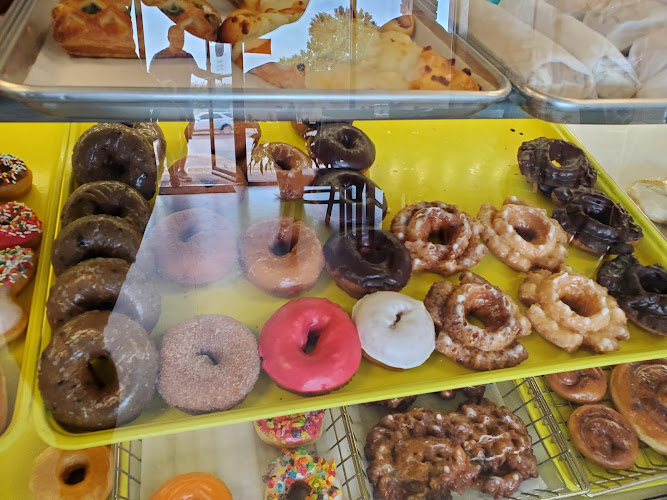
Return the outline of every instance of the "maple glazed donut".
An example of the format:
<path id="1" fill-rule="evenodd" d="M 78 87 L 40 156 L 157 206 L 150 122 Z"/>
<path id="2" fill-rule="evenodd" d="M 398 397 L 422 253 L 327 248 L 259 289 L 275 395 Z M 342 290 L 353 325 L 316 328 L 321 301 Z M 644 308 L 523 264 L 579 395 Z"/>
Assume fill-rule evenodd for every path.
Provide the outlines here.
<path id="1" fill-rule="evenodd" d="M 407 206 L 398 212 L 392 221 L 390 229 L 407 248 L 412 258 L 412 271 L 416 272 L 425 270 L 448 276 L 475 266 L 485 256 L 488 251 L 482 242 L 478 240 L 483 227 L 481 223 L 455 206 L 437 201 L 433 202 L 421 202 Z M 441 239 L 440 244 L 429 241 L 434 237 Z"/>
<path id="2" fill-rule="evenodd" d="M 241 265 L 246 278 L 255 285 L 268 292 L 280 295 L 292 295 L 315 286 L 324 266 L 324 258 L 321 245 L 316 233 L 302 221 L 296 220 L 290 217 L 280 217 L 280 218 L 261 221 L 250 226 L 240 238 L 239 246 Z"/>
<path id="3" fill-rule="evenodd" d="M 593 403 L 597 403 L 605 396 L 607 389 L 607 379 L 605 373 L 599 368 L 593 368 L 591 369 L 577 370 L 551 374 L 545 376 L 547 382 L 550 388 L 563 399 L 579 404 Z"/>
<path id="4" fill-rule="evenodd" d="M 18 198 L 29 192 L 32 187 L 33 176 L 31 170 L 28 168 L 23 160 L 11 154 L 0 153 L 0 198 L 8 199 L 11 198 Z"/>
<path id="5" fill-rule="evenodd" d="M 522 143 L 518 152 L 518 160 L 520 171 L 531 182 L 546 196 L 550 196 L 556 187 L 567 187 L 574 188 L 580 186 L 591 187 L 595 184 L 597 177 L 597 172 L 582 149 L 571 143 L 561 140 L 542 137 Z"/>
<path id="6" fill-rule="evenodd" d="M 32 209 L 23 203 L 15 202 L 11 202 L 0 205 L 0 249 L 19 246 L 31 248 L 36 248 L 41 241 L 42 233 L 42 223 Z"/>
<path id="7" fill-rule="evenodd" d="M 596 279 L 598 283 L 606 287 L 611 295 L 615 297 L 619 305 L 632 322 L 654 334 L 667 336 L 667 271 L 660 265 L 643 266 L 633 255 L 627 254 L 619 256 L 612 260 L 604 262 L 598 271 Z"/>
<path id="8" fill-rule="evenodd" d="M 598 255 L 607 254 L 621 254 L 633 252 L 633 245 L 644 236 L 641 228 L 637 225 L 627 211 L 601 191 L 584 188 L 571 189 L 567 188 L 559 188 L 553 191 L 552 199 L 558 207 L 553 211 L 552 216 L 572 238 L 571 243 L 578 248 Z"/>
<path id="9" fill-rule="evenodd" d="M 137 190 L 119 181 L 97 181 L 84 184 L 76 189 L 68 198 L 62 210 L 60 220 L 62 229 L 77 219 L 90 215 L 107 215 L 119 217 L 132 225 L 143 234 L 151 215 L 151 207 Z"/>
<path id="10" fill-rule="evenodd" d="M 367 294 L 379 291 L 400 291 L 409 281 L 412 269 L 410 254 L 402 243 L 390 232 L 368 228 L 363 228 L 341 234 L 334 234 L 328 239 L 323 248 L 326 270 L 333 278 L 337 285 L 351 297 L 360 298 Z"/>
<path id="11" fill-rule="evenodd" d="M 361 359 L 361 345 L 356 326 L 342 308 L 327 299 L 310 297 L 290 300 L 275 312 L 262 328 L 259 340 L 259 353 L 262 359 L 262 367 L 279 386 L 287 390 L 305 395 L 314 395 L 327 393 L 346 384 L 352 377 L 359 367 Z"/>
<path id="12" fill-rule="evenodd" d="M 344 123 L 328 123 L 320 126 L 307 144 L 307 149 L 311 156 L 319 166 L 327 168 L 348 169 L 363 173 L 371 167 L 375 160 L 376 152 L 374 144 L 364 132 L 350 124 Z"/>
<path id="13" fill-rule="evenodd" d="M 483 241 L 490 251 L 500 260 L 510 267 L 519 271 L 526 272 L 535 267 L 546 268 L 552 270 L 559 268 L 567 258 L 568 252 L 565 247 L 569 237 L 556 221 L 550 218 L 545 210 L 528 204 L 514 197 L 506 198 L 499 210 L 490 204 L 483 204 L 480 209 L 477 218 L 484 226 L 481 235 Z"/>
<path id="14" fill-rule="evenodd" d="M 88 311 L 73 318 L 53 334 L 39 361 L 38 385 L 46 408 L 60 424 L 70 429 L 81 431 L 91 431 L 114 428 L 137 418 L 153 397 L 158 371 L 158 355 L 146 331 L 139 325 L 122 314 L 105 311 Z M 95 363 L 102 363 L 100 369 L 91 368 Z"/>

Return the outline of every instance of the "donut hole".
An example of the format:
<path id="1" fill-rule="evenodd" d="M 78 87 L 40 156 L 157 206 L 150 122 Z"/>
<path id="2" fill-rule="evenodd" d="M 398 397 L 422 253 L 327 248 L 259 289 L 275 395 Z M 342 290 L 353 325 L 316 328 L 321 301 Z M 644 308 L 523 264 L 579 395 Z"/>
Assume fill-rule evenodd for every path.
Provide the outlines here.
<path id="1" fill-rule="evenodd" d="M 521 238 L 527 242 L 537 245 L 546 243 L 550 228 L 548 222 L 537 216 L 533 215 L 528 215 L 521 212 L 511 211 L 507 218 L 507 221 Z"/>
<path id="2" fill-rule="evenodd" d="M 648 293 L 653 293 L 663 295 L 667 295 L 667 275 L 663 272 L 657 270 L 644 268 L 645 269 L 639 270 L 637 274 L 641 288 Z"/>
<path id="3" fill-rule="evenodd" d="M 215 354 L 210 351 L 206 350 L 200 350 L 198 353 L 199 356 L 203 356 L 207 357 L 210 362 L 213 366 L 217 366 L 219 364 L 219 360 Z"/>
<path id="4" fill-rule="evenodd" d="M 102 163 L 102 169 L 109 173 L 110 177 L 116 179 L 123 177 L 127 171 L 127 165 L 123 163 L 116 161 L 112 156 L 108 156 L 106 160 Z"/>
<path id="5" fill-rule="evenodd" d="M 434 244 L 439 245 L 447 245 L 452 244 L 458 235 L 459 229 L 457 225 L 443 224 L 430 231 L 428 237 L 428 241 Z"/>
<path id="6" fill-rule="evenodd" d="M 281 236 L 277 237 L 273 244 L 269 247 L 272 254 L 278 257 L 282 257 L 287 255 L 293 250 L 296 245 L 298 241 L 298 236 L 295 234 L 288 238 Z"/>
<path id="7" fill-rule="evenodd" d="M 106 356 L 100 356 L 90 360 L 87 364 L 87 368 L 94 383 L 100 390 L 117 384 L 117 375 L 114 363 L 111 359 Z"/>
<path id="8" fill-rule="evenodd" d="M 286 497 L 287 500 L 307 500 L 312 493 L 312 489 L 305 481 L 301 480 L 297 480 L 290 486 L 287 492 Z"/>
<path id="9" fill-rule="evenodd" d="M 578 293 L 574 291 L 572 292 L 567 292 L 559 299 L 574 312 L 578 315 L 584 317 L 589 317 L 595 315 L 599 310 L 596 304 L 597 302 L 596 297 L 589 297 L 584 293 Z"/>
<path id="10" fill-rule="evenodd" d="M 88 472 L 89 463 L 76 463 L 72 464 L 65 468 L 61 474 L 61 481 L 65 484 L 71 486 L 78 484 L 84 481 Z"/>
<path id="11" fill-rule="evenodd" d="M 582 203 L 582 207 L 585 214 L 592 219 L 604 225 L 614 227 L 619 227 L 623 225 L 623 220 L 621 212 L 615 204 L 609 200 L 605 198 L 594 196 L 588 196 L 585 203 Z"/>
<path id="12" fill-rule="evenodd" d="M 199 228 L 194 225 L 184 228 L 179 234 L 181 243 L 182 242 L 187 242 L 193 237 L 200 232 Z"/>
<path id="13" fill-rule="evenodd" d="M 320 332 L 315 330 L 313 331 L 309 331 L 308 333 L 306 342 L 302 349 L 305 354 L 311 354 L 315 349 L 319 340 Z"/>

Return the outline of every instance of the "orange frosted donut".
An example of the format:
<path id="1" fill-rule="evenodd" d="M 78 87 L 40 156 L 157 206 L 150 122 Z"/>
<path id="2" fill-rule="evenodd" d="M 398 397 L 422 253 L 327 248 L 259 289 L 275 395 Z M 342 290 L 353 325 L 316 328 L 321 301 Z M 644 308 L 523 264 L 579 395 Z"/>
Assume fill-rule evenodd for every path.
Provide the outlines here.
<path id="1" fill-rule="evenodd" d="M 112 461 L 112 454 L 108 446 L 101 446 L 92 448 L 79 450 L 62 450 L 50 447 L 40 454 L 33 463 L 29 486 L 34 498 L 42 500 L 105 500 L 111 491 L 113 474 Z"/>
<path id="2" fill-rule="evenodd" d="M 248 280 L 263 290 L 281 295 L 291 295 L 310 288 L 316 283 L 324 266 L 324 258 L 321 244 L 315 232 L 303 222 L 289 217 L 281 217 L 260 222 L 248 228 L 241 238 L 239 246 L 243 271 Z"/>
<path id="3" fill-rule="evenodd" d="M 183 474 L 173 477 L 166 482 L 151 496 L 151 500 L 232 500 L 232 495 L 225 483 L 212 474 L 200 472 L 193 472 L 191 473 Z"/>

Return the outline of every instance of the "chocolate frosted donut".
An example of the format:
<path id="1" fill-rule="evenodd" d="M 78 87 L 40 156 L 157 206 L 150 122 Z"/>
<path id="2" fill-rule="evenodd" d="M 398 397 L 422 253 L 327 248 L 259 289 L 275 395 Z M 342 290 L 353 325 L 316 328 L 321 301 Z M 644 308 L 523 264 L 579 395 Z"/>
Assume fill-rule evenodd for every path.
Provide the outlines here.
<path id="1" fill-rule="evenodd" d="M 545 137 L 522 143 L 518 152 L 518 162 L 521 173 L 527 177 L 529 181 L 536 185 L 543 194 L 549 197 L 556 187 L 575 187 L 582 186 L 591 187 L 596 183 L 597 172 L 588 159 L 584 151 L 573 144 L 559 139 L 549 139 Z"/>
<path id="2" fill-rule="evenodd" d="M 147 201 L 134 189 L 123 183 L 116 181 L 97 181 L 84 184 L 74 191 L 67 200 L 61 214 L 61 229 L 75 220 L 88 215 L 109 215 L 119 217 L 131 224 L 143 233 L 150 218 L 151 208 Z"/>
<path id="3" fill-rule="evenodd" d="M 52 262 L 55 274 L 58 275 L 82 261 L 99 257 L 120 258 L 130 263 L 134 262 L 142 240 L 142 235 L 130 224 L 119 218 L 106 215 L 89 215 L 76 220 L 63 229 L 54 241 L 52 249 Z"/>
<path id="4" fill-rule="evenodd" d="M 113 428 L 129 422 L 137 417 L 150 401 L 154 393 L 158 370 L 158 358 L 157 353 L 145 330 L 126 316 L 105 311 L 88 311 L 72 319 L 54 334 L 41 356 L 39 364 L 38 385 L 46 408 L 61 425 L 74 430 L 89 431 Z"/>
<path id="5" fill-rule="evenodd" d="M 360 229 L 342 234 L 335 234 L 328 239 L 323 248 L 326 269 L 341 289 L 354 298 L 360 298 L 369 293 L 385 290 L 392 291 L 400 291 L 407 283 L 410 278 L 412 265 L 410 254 L 402 243 L 391 233 L 385 231 L 372 229 Z"/>
<path id="6" fill-rule="evenodd" d="M 72 318 L 90 310 L 111 310 L 125 315 L 138 323 L 149 332 L 153 330 L 159 319 L 161 310 L 161 299 L 157 287 L 146 279 L 142 272 L 129 278 L 130 264 L 121 259 L 105 258 L 97 258 L 84 261 L 60 274 L 51 290 L 46 306 L 46 317 L 54 332 Z"/>
<path id="7" fill-rule="evenodd" d="M 307 147 L 309 152 L 318 165 L 328 168 L 348 169 L 362 172 L 368 169 L 375 160 L 375 146 L 367 135 L 359 129 L 351 125 L 343 123 L 332 123 L 323 125 L 317 129 L 316 133 L 308 143 Z"/>
<path id="8" fill-rule="evenodd" d="M 552 216 L 572 238 L 572 244 L 582 249 L 595 254 L 614 254 L 633 253 L 633 244 L 643 237 L 642 231 L 625 209 L 613 201 L 605 194 L 597 190 L 581 187 L 576 189 L 566 188 L 558 188 L 553 191 L 552 200 L 558 207 L 553 211 Z"/>
<path id="9" fill-rule="evenodd" d="M 75 145 L 72 156 L 72 167 L 74 176 L 78 184 L 82 184 L 100 180 L 117 180 L 137 189 L 145 199 L 150 199 L 155 195 L 157 179 L 157 165 L 155 149 L 153 143 L 149 141 L 145 135 L 139 131 L 122 124 L 98 124 L 85 131 Z"/>
<path id="10" fill-rule="evenodd" d="M 608 289 L 609 293 L 613 296 L 631 321 L 641 327 L 655 334 L 667 336 L 667 272 L 661 265 L 643 266 L 632 254 L 620 255 L 614 259 L 603 263 L 597 274 L 597 282 Z"/>
<path id="11" fill-rule="evenodd" d="M 138 122 L 136 123 L 128 123 L 127 126 L 132 128 L 140 133 L 153 145 L 156 157 L 158 163 L 161 163 L 165 156 L 167 144 L 163 131 L 157 123 Z"/>
<path id="12" fill-rule="evenodd" d="M 349 120 L 340 120 L 324 122 L 316 120 L 307 120 L 295 121 L 291 122 L 292 127 L 296 133 L 305 139 L 315 135 L 318 128 L 320 128 L 323 124 L 328 123 L 343 123 L 351 125 L 353 121 Z"/>

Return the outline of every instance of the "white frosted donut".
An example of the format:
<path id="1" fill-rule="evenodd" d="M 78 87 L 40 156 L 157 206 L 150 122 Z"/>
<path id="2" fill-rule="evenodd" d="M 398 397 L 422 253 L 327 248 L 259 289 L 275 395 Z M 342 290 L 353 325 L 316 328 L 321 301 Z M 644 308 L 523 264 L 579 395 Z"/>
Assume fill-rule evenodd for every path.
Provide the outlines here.
<path id="1" fill-rule="evenodd" d="M 435 349 L 435 330 L 433 320 L 422 302 L 400 293 L 389 291 L 380 291 L 365 296 L 356 303 L 353 309 L 352 318 L 357 327 L 364 354 L 373 360 L 390 367 L 404 369 L 414 368 L 424 363 Z"/>

